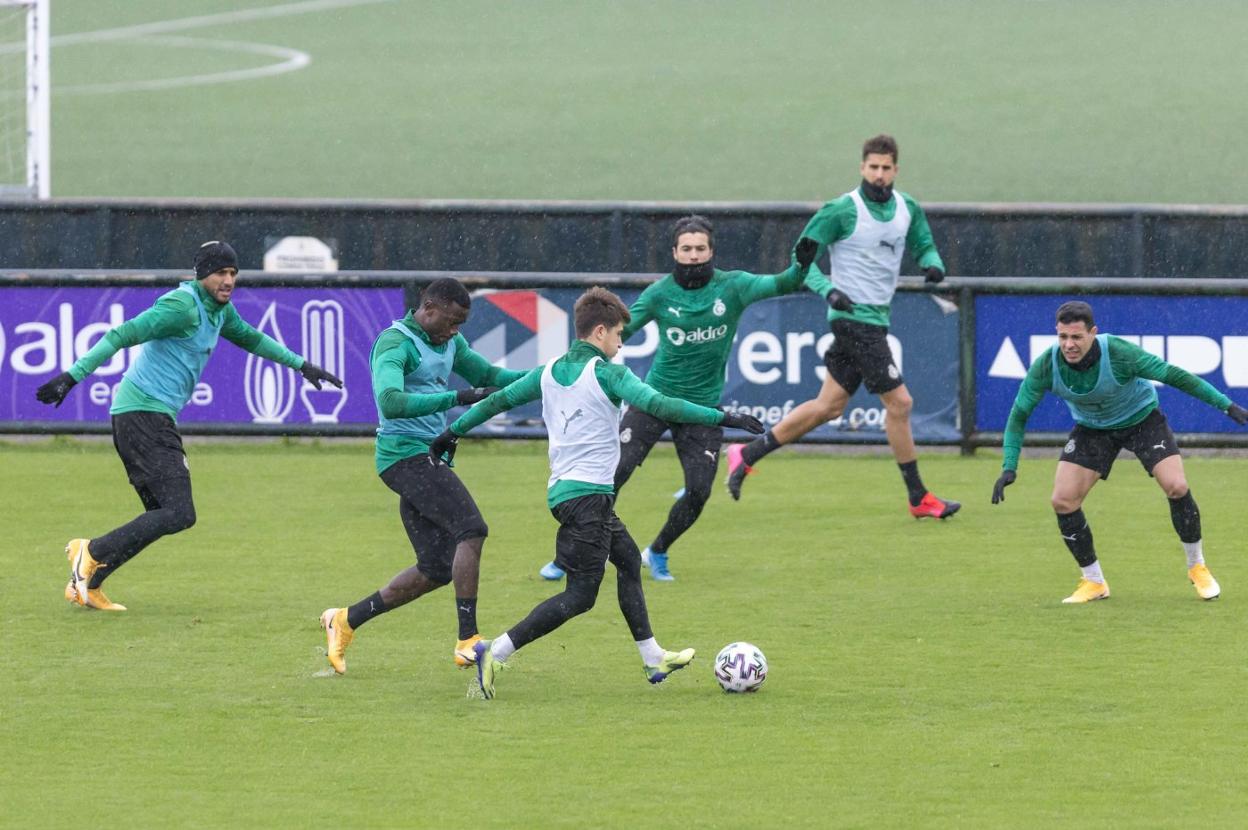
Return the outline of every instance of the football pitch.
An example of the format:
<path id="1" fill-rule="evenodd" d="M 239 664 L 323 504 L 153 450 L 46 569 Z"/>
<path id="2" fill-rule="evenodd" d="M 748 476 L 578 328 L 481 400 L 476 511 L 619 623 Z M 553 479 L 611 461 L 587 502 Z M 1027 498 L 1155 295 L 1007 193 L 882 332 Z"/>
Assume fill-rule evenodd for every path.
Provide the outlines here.
<path id="1" fill-rule="evenodd" d="M 85 611 L 63 601 L 66 539 L 105 532 L 140 507 L 108 442 L 60 440 L 0 444 L 0 487 L 6 495 L 0 574 L 5 632 L 3 825 L 557 827 L 1242 826 L 1245 652 L 1240 601 L 1248 574 L 1242 550 L 1243 459 L 1188 458 L 1188 477 L 1204 518 L 1206 554 L 1226 593 L 1217 603 L 1195 598 L 1161 492 L 1128 456 L 1086 504 L 1114 596 L 1081 608 L 1059 604 L 1078 578 L 1048 507 L 1054 454 L 1025 459 L 1004 506 L 988 505 L 1000 456 L 924 455 L 921 469 L 932 490 L 966 503 L 947 523 L 910 519 L 896 466 L 888 456 L 785 451 L 768 458 L 735 505 L 719 487 L 700 521 L 672 552 L 673 584 L 645 583 L 656 634 L 665 647 L 697 647 L 693 667 L 651 688 L 617 609 L 609 573 L 595 609 L 518 653 L 490 702 L 467 697 L 471 675 L 452 667 L 454 612 L 450 591 L 435 592 L 360 629 L 341 678 L 328 673 L 318 612 L 368 595 L 412 559 L 392 494 L 376 479 L 367 442 L 189 442 L 199 524 L 157 543 L 108 583 L 110 596 L 131 609 L 121 614 Z M 480 595 L 482 634 L 497 635 L 555 589 L 535 572 L 552 554 L 555 523 L 544 506 L 545 443 L 463 443 L 456 464 L 490 524 Z M 680 476 L 671 447 L 661 446 L 623 491 L 618 511 L 643 546 L 661 524 Z M 770 677 L 755 695 L 724 695 L 709 670 L 715 651 L 738 638 L 759 644 L 770 661 Z"/>
<path id="2" fill-rule="evenodd" d="M 714 3 L 620 2 L 431 3 L 424 0 L 129 0 L 125 3 L 53 3 L 53 192 L 55 196 L 306 197 L 364 198 L 822 201 L 853 187 L 861 141 L 883 130 L 897 135 L 901 149 L 899 186 L 925 201 L 1242 203 L 1248 188 L 1248 145 L 1241 141 L 1248 20 L 1239 0 L 1088 2 L 1084 0 L 902 0 L 892 3 L 734 0 Z"/>

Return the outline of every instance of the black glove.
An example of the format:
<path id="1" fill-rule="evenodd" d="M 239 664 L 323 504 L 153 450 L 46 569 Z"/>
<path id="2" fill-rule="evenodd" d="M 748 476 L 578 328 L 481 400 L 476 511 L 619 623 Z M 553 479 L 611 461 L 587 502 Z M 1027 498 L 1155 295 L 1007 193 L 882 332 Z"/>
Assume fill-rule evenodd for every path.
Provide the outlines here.
<path id="1" fill-rule="evenodd" d="M 1015 482 L 1017 476 L 1015 471 L 1011 470 L 1004 470 L 994 485 L 992 497 L 992 504 L 997 504 L 1005 500 L 1004 493 L 1005 488 Z"/>
<path id="2" fill-rule="evenodd" d="M 934 267 L 928 267 L 923 269 L 923 273 L 925 274 L 925 283 L 931 285 L 937 284 L 943 281 L 945 277 L 945 273 L 938 268 Z"/>
<path id="3" fill-rule="evenodd" d="M 64 372 L 36 389 L 36 396 L 39 401 L 46 404 L 54 404 L 59 407 L 71 389 L 78 383 L 69 372 Z"/>
<path id="4" fill-rule="evenodd" d="M 498 391 L 499 387 L 475 387 L 456 391 L 456 404 L 461 406 L 474 404 L 484 399 L 494 392 Z"/>
<path id="5" fill-rule="evenodd" d="M 848 312 L 853 312 L 854 304 L 847 295 L 838 289 L 833 289 L 827 296 L 827 301 L 831 308 L 837 311 Z"/>
<path id="6" fill-rule="evenodd" d="M 1248 410 L 1236 404 L 1232 403 L 1227 410 L 1227 415 L 1234 420 L 1237 424 L 1242 426 L 1248 424 Z M 41 393 L 43 388 L 41 387 Z"/>
<path id="7" fill-rule="evenodd" d="M 431 463 L 436 466 L 441 463 L 450 462 L 454 457 L 458 444 L 459 436 L 447 428 L 429 445 L 429 455 Z"/>
<path id="8" fill-rule="evenodd" d="M 726 427 L 740 429 L 753 434 L 760 434 L 764 432 L 765 428 L 761 421 L 753 416 L 745 413 L 737 412 L 725 412 L 720 426 Z"/>
<path id="9" fill-rule="evenodd" d="M 339 388 L 343 388 L 343 381 L 334 375 L 309 362 L 305 362 L 299 370 L 302 376 L 318 390 L 322 390 L 322 382 L 327 382 Z"/>
<path id="10" fill-rule="evenodd" d="M 806 270 L 814 262 L 819 246 L 819 242 L 807 237 L 802 237 L 797 243 L 794 250 L 796 261 L 802 270 Z"/>

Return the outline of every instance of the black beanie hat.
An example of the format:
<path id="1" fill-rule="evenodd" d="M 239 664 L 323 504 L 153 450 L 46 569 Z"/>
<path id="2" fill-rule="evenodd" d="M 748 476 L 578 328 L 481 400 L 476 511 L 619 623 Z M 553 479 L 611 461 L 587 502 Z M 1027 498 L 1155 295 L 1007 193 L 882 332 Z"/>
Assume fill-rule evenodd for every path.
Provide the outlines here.
<path id="1" fill-rule="evenodd" d="M 200 246 L 195 255 L 194 264 L 197 279 L 202 279 L 225 268 L 234 268 L 237 272 L 237 255 L 233 248 L 227 243 L 218 241 L 209 241 Z"/>

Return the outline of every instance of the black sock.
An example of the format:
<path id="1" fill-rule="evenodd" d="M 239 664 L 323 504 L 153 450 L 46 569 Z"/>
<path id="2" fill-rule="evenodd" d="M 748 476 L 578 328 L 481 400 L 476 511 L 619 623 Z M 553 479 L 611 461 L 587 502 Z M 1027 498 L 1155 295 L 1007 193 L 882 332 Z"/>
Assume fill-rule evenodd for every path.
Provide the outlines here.
<path id="1" fill-rule="evenodd" d="M 375 593 L 348 608 L 348 624 L 353 631 L 373 618 L 389 610 L 386 606 L 379 591 Z"/>
<path id="2" fill-rule="evenodd" d="M 1061 535 L 1071 553 L 1080 567 L 1087 567 L 1096 562 L 1097 558 L 1094 548 L 1092 532 L 1081 509 L 1077 509 L 1073 512 L 1065 514 L 1057 513 L 1057 519 Z"/>
<path id="3" fill-rule="evenodd" d="M 457 597 L 455 601 L 458 618 L 459 632 L 459 639 L 464 640 L 476 635 L 478 631 L 476 616 L 477 597 L 465 598 Z"/>
<path id="4" fill-rule="evenodd" d="M 1201 537 L 1201 531 L 1200 512 L 1190 492 L 1178 499 L 1169 499 L 1170 509 L 1173 526 L 1182 542 L 1189 543 L 1200 541 Z"/>
<path id="5" fill-rule="evenodd" d="M 763 435 L 747 444 L 742 450 L 742 457 L 747 465 L 752 466 L 768 454 L 778 449 L 781 445 L 774 435 L 772 430 L 768 429 Z"/>
<path id="6" fill-rule="evenodd" d="M 899 463 L 898 466 L 902 474 L 905 485 L 907 489 L 910 506 L 917 506 L 922 500 L 927 491 L 923 484 L 918 471 L 917 460 L 905 463 Z"/>

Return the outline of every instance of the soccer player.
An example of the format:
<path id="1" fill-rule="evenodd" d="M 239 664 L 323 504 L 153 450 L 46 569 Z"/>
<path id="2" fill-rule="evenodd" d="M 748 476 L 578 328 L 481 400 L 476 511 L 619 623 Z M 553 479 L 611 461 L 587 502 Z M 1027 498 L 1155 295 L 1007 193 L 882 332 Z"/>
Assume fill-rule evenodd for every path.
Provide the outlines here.
<path id="1" fill-rule="evenodd" d="M 910 422 L 912 401 L 887 342 L 891 303 L 899 276 L 903 252 L 909 249 L 931 285 L 942 281 L 946 273 L 922 209 L 910 195 L 894 190 L 898 156 L 897 142 L 889 135 L 877 135 L 863 145 L 860 187 L 824 205 L 809 221 L 798 242 L 813 240 L 817 245 L 816 256 L 826 245 L 831 247 L 831 281 L 813 268 L 807 277 L 806 286 L 829 302 L 829 323 L 835 340 L 823 358 L 828 374 L 817 397 L 794 408 L 777 425 L 749 444 L 729 447 L 727 486 L 733 498 L 738 500 L 746 477 L 763 457 L 842 413 L 848 401 L 863 383 L 885 406 L 885 432 L 908 493 L 910 513 L 916 517 L 948 518 L 960 509 L 960 503 L 939 498 L 926 489 L 920 476 Z"/>
<path id="2" fill-rule="evenodd" d="M 1200 512 L 1190 492 L 1176 440 L 1161 409 L 1152 380 L 1168 384 L 1228 414 L 1238 425 L 1248 424 L 1248 411 L 1202 379 L 1147 352 L 1122 338 L 1098 332 L 1090 305 L 1077 300 L 1061 304 L 1056 313 L 1058 343 L 1042 352 L 1033 362 L 1017 394 L 1007 422 L 1004 440 L 1003 471 L 993 487 L 992 504 L 1004 501 L 1004 489 L 1014 482 L 1027 419 L 1048 390 L 1065 400 L 1075 423 L 1058 462 L 1051 499 L 1062 538 L 1083 572 L 1075 591 L 1063 603 L 1086 603 L 1111 596 L 1094 547 L 1092 534 L 1081 505 L 1098 479 L 1107 479 L 1120 449 L 1130 449 L 1168 497 L 1172 523 L 1186 554 L 1189 578 L 1202 600 L 1217 599 L 1221 590 L 1203 559 Z"/>
<path id="3" fill-rule="evenodd" d="M 375 450 L 376 469 L 383 482 L 399 496 L 399 514 L 418 561 L 394 576 L 387 585 L 349 606 L 326 609 L 320 619 L 327 636 L 327 657 L 338 674 L 346 672 L 345 653 L 359 627 L 368 621 L 453 581 L 460 636 L 452 653 L 455 664 L 466 668 L 476 659 L 471 647 L 479 638 L 476 618 L 477 592 L 481 552 L 488 528 L 470 493 L 449 466 L 432 463 L 429 444 L 446 426 L 446 410 L 480 401 L 499 387 L 525 376 L 524 372 L 497 368 L 470 347 L 458 330 L 470 316 L 471 296 L 454 278 L 436 280 L 423 290 L 418 307 L 383 331 L 376 340 L 369 357 L 379 421 Z M 457 392 L 447 388 L 452 371 L 474 386 Z"/>
<path id="4" fill-rule="evenodd" d="M 568 574 L 564 590 L 536 606 L 523 620 L 492 641 L 479 641 L 474 647 L 481 690 L 487 699 L 494 696 L 495 669 L 516 651 L 593 607 L 608 560 L 615 566 L 619 606 L 639 650 L 648 682 L 658 683 L 693 661 L 694 648 L 666 652 L 657 642 L 651 630 L 640 576 L 641 560 L 637 546 L 614 510 L 615 493 L 614 474 L 620 460 L 619 409 L 623 401 L 664 421 L 734 427 L 760 434 L 763 425 L 750 415 L 728 413 L 662 395 L 641 381 L 626 367 L 608 362 L 620 349 L 624 326 L 630 319 L 629 310 L 615 294 L 597 286 L 582 294 L 573 308 L 577 340 L 566 353 L 485 399 L 455 421 L 432 445 L 433 457 L 452 456 L 459 437 L 500 412 L 540 398 L 549 437 L 550 474 L 547 496 L 548 506 L 560 525 L 556 539 L 556 564 Z"/>
<path id="5" fill-rule="evenodd" d="M 67 601 L 98 610 L 125 611 L 125 606 L 111 601 L 102 590 L 103 581 L 158 538 L 190 528 L 196 521 L 188 463 L 175 419 L 189 400 L 219 336 L 259 356 L 298 370 L 317 390 L 326 381 L 340 388 L 343 381 L 300 357 L 243 321 L 230 301 L 237 279 L 237 256 L 232 247 L 222 241 L 205 242 L 194 255 L 195 278 L 162 295 L 151 308 L 111 330 L 65 372 L 38 388 L 38 401 L 59 406 L 72 388 L 123 348 L 146 344 L 124 375 L 110 408 L 114 445 L 146 511 L 123 526 L 95 539 L 71 539 L 66 548 L 71 573 L 64 594 Z"/>
<path id="6" fill-rule="evenodd" d="M 672 231 L 674 271 L 646 288 L 630 309 L 631 320 L 622 333 L 625 341 L 652 320 L 658 322 L 660 339 L 656 357 L 645 379 L 657 392 L 709 407 L 718 407 L 724 383 L 725 369 L 741 315 L 749 304 L 800 289 L 816 245 L 810 240 L 799 248 L 796 263 L 780 275 L 758 276 L 742 271 L 722 271 L 714 268 L 713 229 L 710 220 L 694 214 L 677 220 Z M 620 423 L 621 461 L 613 479 L 617 494 L 662 435 L 670 429 L 684 476 L 684 489 L 656 537 L 641 555 L 654 580 L 672 581 L 668 559 L 671 546 L 695 523 L 711 494 L 718 468 L 723 435 L 723 427 L 669 422 L 632 407 Z M 542 577 L 556 581 L 565 575 L 553 561 L 541 569 Z"/>

